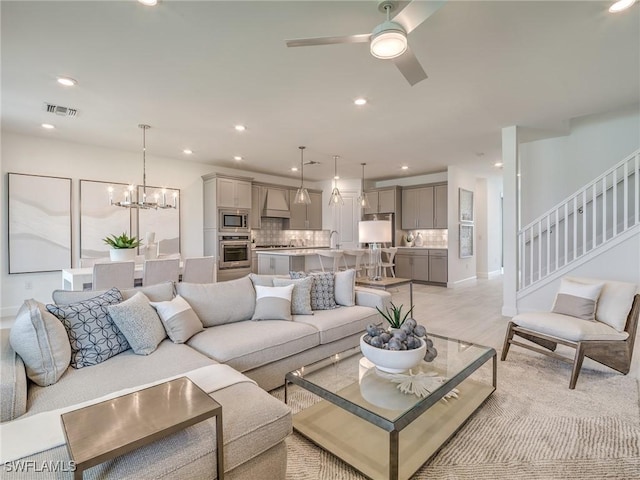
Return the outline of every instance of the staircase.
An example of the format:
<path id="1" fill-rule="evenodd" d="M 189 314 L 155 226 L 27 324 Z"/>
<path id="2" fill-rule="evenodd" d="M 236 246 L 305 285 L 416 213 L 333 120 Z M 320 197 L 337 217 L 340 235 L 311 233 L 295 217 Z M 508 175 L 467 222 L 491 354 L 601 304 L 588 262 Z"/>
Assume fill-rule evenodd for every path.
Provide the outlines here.
<path id="1" fill-rule="evenodd" d="M 640 234 L 640 149 L 627 157 L 566 199 L 549 210 L 518 231 L 518 296 L 524 295 L 528 291 L 534 289 L 617 244 L 630 236 Z"/>

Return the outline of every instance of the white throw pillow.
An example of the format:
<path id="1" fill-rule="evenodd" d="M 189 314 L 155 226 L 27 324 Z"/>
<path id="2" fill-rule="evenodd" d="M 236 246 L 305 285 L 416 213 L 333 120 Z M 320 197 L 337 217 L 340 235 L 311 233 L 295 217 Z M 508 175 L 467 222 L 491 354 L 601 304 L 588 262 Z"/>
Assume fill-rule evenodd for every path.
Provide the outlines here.
<path id="1" fill-rule="evenodd" d="M 552 309 L 553 313 L 563 314 L 590 321 L 595 321 L 596 305 L 604 284 L 602 283 L 594 283 L 594 284 L 578 282 L 567 278 L 562 278 L 560 286 Z"/>
<path id="2" fill-rule="evenodd" d="M 292 320 L 291 309 L 291 300 L 294 284 L 286 286 L 278 287 L 270 287 L 255 285 L 256 295 L 256 308 L 252 320 Z"/>
<path id="3" fill-rule="evenodd" d="M 184 343 L 190 338 L 204 329 L 202 323 L 195 312 L 184 298 L 178 295 L 170 301 L 158 302 L 150 302 L 150 305 L 155 308 L 171 340 L 175 343 Z"/>
<path id="4" fill-rule="evenodd" d="M 355 288 L 356 272 L 353 268 L 348 270 L 337 272 L 335 274 L 334 286 L 335 292 L 335 300 L 338 305 L 347 306 L 355 306 Z"/>

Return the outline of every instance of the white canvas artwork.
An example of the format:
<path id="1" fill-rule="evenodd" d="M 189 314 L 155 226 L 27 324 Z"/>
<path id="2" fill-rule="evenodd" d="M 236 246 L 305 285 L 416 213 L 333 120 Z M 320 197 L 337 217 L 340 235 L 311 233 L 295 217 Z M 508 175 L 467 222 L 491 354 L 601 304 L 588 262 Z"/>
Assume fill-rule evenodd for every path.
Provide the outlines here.
<path id="1" fill-rule="evenodd" d="M 8 173 L 9 247 L 9 274 L 54 271 L 71 267 L 71 178 L 65 178 L 12 173 Z"/>
<path id="2" fill-rule="evenodd" d="M 124 232 L 129 235 L 131 230 L 131 215 L 129 209 L 116 207 L 109 203 L 109 193 L 108 188 L 111 186 L 123 190 L 127 185 L 97 181 L 80 180 L 80 259 L 109 257 L 109 246 L 103 242 L 103 238 L 112 234 L 119 235 Z"/>
<path id="3" fill-rule="evenodd" d="M 177 208 L 138 210 L 138 222 L 137 235 L 144 243 L 147 233 L 155 232 L 155 242 L 158 246 L 158 253 L 163 254 L 176 254 L 180 253 L 180 231 L 179 214 L 180 204 L 179 197 L 180 191 L 177 189 L 153 187 L 147 186 L 147 191 L 159 192 L 159 195 L 163 195 L 161 190 L 165 190 L 164 197 L 157 198 L 148 196 L 146 200 L 159 202 L 163 204 L 173 205 Z M 143 245 L 140 250 L 141 255 L 147 245 Z M 138 187 L 139 194 L 141 199 L 142 187 Z"/>

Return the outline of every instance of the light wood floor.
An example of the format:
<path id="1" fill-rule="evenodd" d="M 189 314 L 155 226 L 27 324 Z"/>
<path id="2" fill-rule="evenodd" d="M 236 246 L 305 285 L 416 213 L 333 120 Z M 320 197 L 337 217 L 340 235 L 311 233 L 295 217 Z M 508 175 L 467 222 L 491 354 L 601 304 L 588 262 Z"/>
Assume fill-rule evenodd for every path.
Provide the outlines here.
<path id="1" fill-rule="evenodd" d="M 502 275 L 491 279 L 480 279 L 467 282 L 454 288 L 447 288 L 417 284 L 413 284 L 414 312 L 413 317 L 429 331 L 446 336 L 501 349 L 509 318 L 501 315 L 502 303 Z M 409 304 L 409 286 L 402 286 L 391 290 L 394 304 L 398 305 L 403 304 L 405 312 Z M 632 366 L 630 375 L 640 379 L 640 340 L 637 335 Z M 607 371 L 613 371 L 586 358 L 583 367 Z M 559 346 L 556 352 L 572 357 L 575 351 L 567 347 Z M 511 349 L 533 355 L 537 354 L 513 345 Z"/>

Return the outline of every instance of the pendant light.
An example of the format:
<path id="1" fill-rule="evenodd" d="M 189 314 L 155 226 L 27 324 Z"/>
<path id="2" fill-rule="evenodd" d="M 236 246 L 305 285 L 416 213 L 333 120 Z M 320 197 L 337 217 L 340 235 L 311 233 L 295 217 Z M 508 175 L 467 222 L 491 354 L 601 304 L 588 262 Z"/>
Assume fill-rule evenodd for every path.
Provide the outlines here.
<path id="1" fill-rule="evenodd" d="M 367 163 L 361 163 L 362 167 L 361 193 L 359 197 L 358 198 L 358 202 L 361 208 L 366 209 L 370 208 L 370 204 L 366 193 L 364 189 L 365 185 L 364 174 L 364 168 L 366 164 Z"/>
<path id="2" fill-rule="evenodd" d="M 113 187 L 108 188 L 110 205 L 126 208 L 134 209 L 162 209 L 177 208 L 177 191 L 173 195 L 173 203 L 167 203 L 166 193 L 166 189 L 162 189 L 160 193 L 156 191 L 153 195 L 154 201 L 147 201 L 146 171 L 146 132 L 151 126 L 144 124 L 140 124 L 137 126 L 143 130 L 143 147 L 142 151 L 143 161 L 143 175 L 142 198 L 139 197 L 134 185 L 129 185 L 124 193 L 124 197 L 123 201 L 113 202 Z"/>
<path id="3" fill-rule="evenodd" d="M 307 147 L 303 146 L 299 146 L 301 154 L 301 158 L 300 162 L 301 166 L 300 168 L 301 174 L 301 181 L 300 186 L 296 192 L 294 199 L 294 204 L 305 204 L 307 205 L 311 203 L 311 199 L 307 190 L 304 186 L 304 177 L 303 170 L 304 166 L 303 155 L 304 149 Z"/>
<path id="4" fill-rule="evenodd" d="M 337 160 L 340 156 L 334 155 L 334 187 L 331 193 L 331 196 L 329 202 L 329 206 L 336 206 L 340 205 L 340 206 L 344 205 L 344 201 L 340 192 L 337 185 L 337 181 L 339 178 L 337 171 Z"/>

